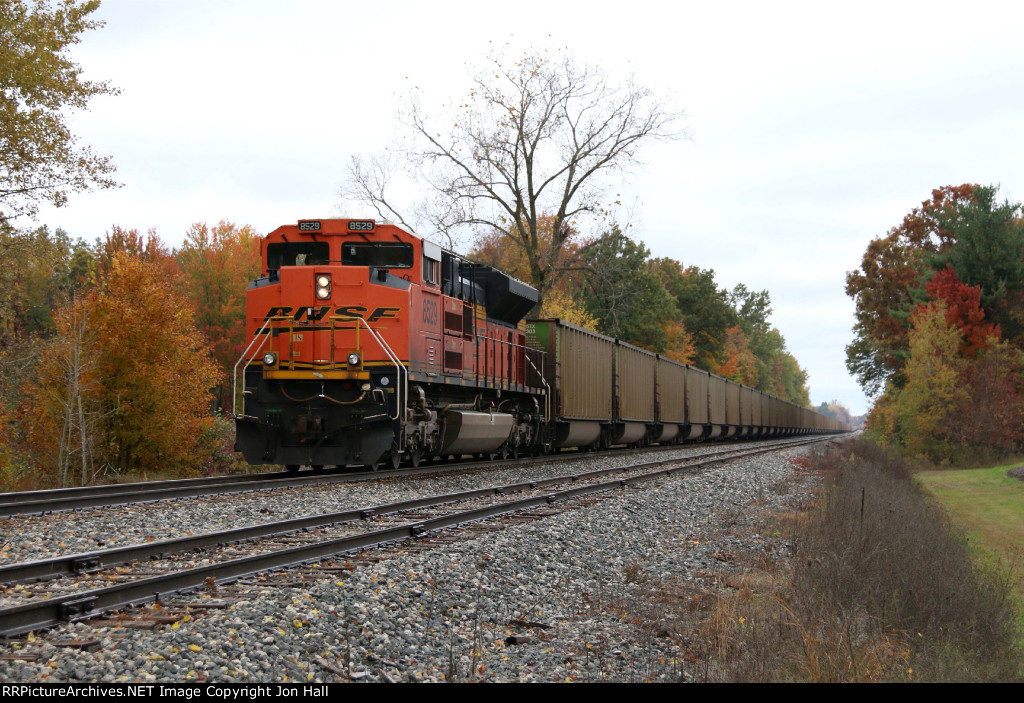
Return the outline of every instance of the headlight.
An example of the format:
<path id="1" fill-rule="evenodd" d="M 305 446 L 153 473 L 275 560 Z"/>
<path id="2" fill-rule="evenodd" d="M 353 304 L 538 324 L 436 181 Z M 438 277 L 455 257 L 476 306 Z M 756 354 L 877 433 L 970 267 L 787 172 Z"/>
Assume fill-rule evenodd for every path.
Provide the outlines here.
<path id="1" fill-rule="evenodd" d="M 361 358 L 359 354 L 354 352 L 348 354 L 347 361 L 350 366 L 357 366 L 360 364 Z"/>
<path id="2" fill-rule="evenodd" d="M 327 274 L 318 274 L 315 279 L 316 287 L 316 296 L 318 299 L 325 300 L 331 298 L 331 277 Z"/>
<path id="3" fill-rule="evenodd" d="M 274 366 L 277 362 L 277 352 L 265 352 L 262 358 L 263 362 L 266 366 Z"/>

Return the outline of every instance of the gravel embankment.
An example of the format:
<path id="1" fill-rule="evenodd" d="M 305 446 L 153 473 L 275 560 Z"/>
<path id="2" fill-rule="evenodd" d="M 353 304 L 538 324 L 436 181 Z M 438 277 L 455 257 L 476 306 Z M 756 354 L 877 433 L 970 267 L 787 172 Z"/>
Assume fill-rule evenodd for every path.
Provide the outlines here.
<path id="1" fill-rule="evenodd" d="M 753 550 L 786 550 L 782 540 L 751 533 L 762 510 L 784 506 L 809 488 L 806 479 L 793 481 L 792 466 L 779 457 L 761 457 L 692 477 L 667 479 L 659 483 L 666 490 L 628 489 L 627 495 L 419 552 L 397 552 L 380 562 L 300 588 L 253 585 L 238 604 L 152 631 L 74 624 L 19 646 L 38 661 L 0 660 L 0 680 L 9 681 L 396 681 L 671 681 L 691 678 L 672 628 L 634 621 L 653 592 L 682 592 L 690 582 L 713 583 L 713 574 L 736 568 L 728 555 Z M 454 483 L 480 480 L 454 476 L 422 486 L 396 481 L 383 493 L 381 487 L 346 488 L 346 496 L 295 491 L 293 498 L 249 496 L 228 501 L 209 529 L 268 519 L 263 510 L 321 512 L 395 500 L 413 493 L 436 493 L 455 489 Z M 193 521 L 217 507 L 186 501 L 138 512 L 121 532 L 121 543 L 151 535 L 168 536 L 169 526 L 146 517 L 158 513 L 175 515 L 180 530 L 185 511 Z M 47 543 L 60 552 L 82 551 L 89 538 L 76 530 L 89 529 L 84 515 L 73 515 Z M 22 520 L 22 533 L 13 537 L 3 559 L 23 560 L 32 520 Z M 51 645 L 49 639 L 98 638 L 101 645 L 88 652 Z M 488 474 L 487 483 L 509 483 L 516 479 Z M 0 644 L 0 654 L 12 654 L 14 644 Z"/>

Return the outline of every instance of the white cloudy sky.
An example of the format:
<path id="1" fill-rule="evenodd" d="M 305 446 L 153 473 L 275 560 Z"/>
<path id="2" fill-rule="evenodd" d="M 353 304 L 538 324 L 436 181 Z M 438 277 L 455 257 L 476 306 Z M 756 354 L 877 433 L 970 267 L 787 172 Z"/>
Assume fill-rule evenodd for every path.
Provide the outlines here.
<path id="1" fill-rule="evenodd" d="M 177 246 L 191 222 L 227 219 L 267 232 L 278 225 L 334 213 L 349 157 L 379 151 L 393 139 L 396 111 L 413 84 L 431 105 L 464 96 L 468 74 L 493 45 L 567 47 L 581 60 L 598 64 L 612 77 L 630 74 L 684 111 L 693 140 L 651 145 L 629 181 L 608 186 L 632 207 L 633 234 L 658 255 L 715 270 L 720 284 L 770 290 L 775 312 L 772 319 L 809 375 L 812 403 L 837 399 L 861 414 L 870 404 L 844 369 L 844 347 L 851 339 L 852 303 L 843 293 L 845 271 L 856 268 L 869 239 L 882 235 L 938 186 L 968 182 L 1000 185 L 1003 198 L 1024 200 L 1024 44 L 1020 41 L 1024 4 L 1011 2 L 626 2 L 389 2 L 226 0 L 105 0 L 97 16 L 107 23 L 77 46 L 74 55 L 92 79 L 106 79 L 123 90 L 119 96 L 101 98 L 71 123 L 83 142 L 115 158 L 122 189 L 73 196 L 69 207 L 42 212 L 40 222 L 92 241 L 114 225 L 157 230 L 162 239 Z"/>

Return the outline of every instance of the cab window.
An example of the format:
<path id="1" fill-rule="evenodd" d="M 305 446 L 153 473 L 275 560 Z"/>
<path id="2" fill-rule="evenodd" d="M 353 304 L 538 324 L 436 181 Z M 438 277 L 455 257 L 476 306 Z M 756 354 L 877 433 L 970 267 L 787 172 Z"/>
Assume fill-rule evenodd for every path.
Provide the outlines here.
<path id="1" fill-rule="evenodd" d="M 378 242 L 374 243 L 346 243 L 342 245 L 342 264 L 350 266 L 365 266 L 379 268 L 411 268 L 413 264 L 413 248 L 411 244 L 395 242 Z"/>
<path id="2" fill-rule="evenodd" d="M 278 269 L 284 266 L 296 266 L 319 265 L 327 264 L 329 260 L 329 245 L 325 242 L 296 242 L 292 243 L 272 243 L 267 246 L 267 269 Z"/>

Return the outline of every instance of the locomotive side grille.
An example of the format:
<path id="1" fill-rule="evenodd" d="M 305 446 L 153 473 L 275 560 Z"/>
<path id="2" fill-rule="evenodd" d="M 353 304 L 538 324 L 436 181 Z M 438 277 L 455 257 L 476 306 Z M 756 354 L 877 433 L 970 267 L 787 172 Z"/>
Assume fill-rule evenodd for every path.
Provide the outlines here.
<path id="1" fill-rule="evenodd" d="M 463 361 L 463 356 L 461 352 L 450 351 L 446 350 L 444 356 L 444 366 L 448 369 L 462 369 Z"/>
<path id="2" fill-rule="evenodd" d="M 462 315 L 458 313 L 447 310 L 444 311 L 444 327 L 446 332 L 457 334 L 462 334 L 463 330 Z"/>

